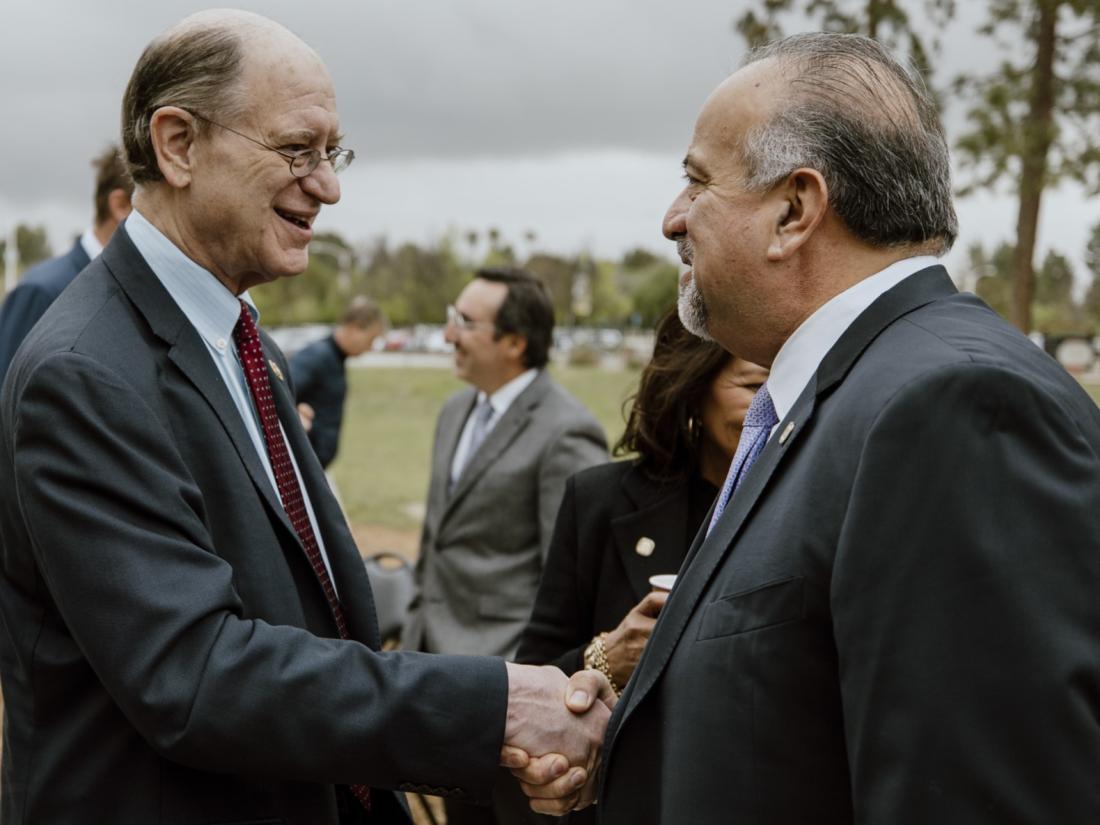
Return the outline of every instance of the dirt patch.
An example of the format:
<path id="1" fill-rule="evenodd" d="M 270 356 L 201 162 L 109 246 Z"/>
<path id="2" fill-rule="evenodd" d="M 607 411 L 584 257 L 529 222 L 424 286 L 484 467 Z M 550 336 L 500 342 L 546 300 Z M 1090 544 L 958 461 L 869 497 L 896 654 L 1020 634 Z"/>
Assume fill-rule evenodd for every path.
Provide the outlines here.
<path id="1" fill-rule="evenodd" d="M 384 551 L 392 552 L 402 556 L 411 562 L 415 562 L 418 555 L 420 533 L 416 530 L 403 530 L 376 525 L 352 524 L 352 532 L 361 555 L 365 557 Z"/>

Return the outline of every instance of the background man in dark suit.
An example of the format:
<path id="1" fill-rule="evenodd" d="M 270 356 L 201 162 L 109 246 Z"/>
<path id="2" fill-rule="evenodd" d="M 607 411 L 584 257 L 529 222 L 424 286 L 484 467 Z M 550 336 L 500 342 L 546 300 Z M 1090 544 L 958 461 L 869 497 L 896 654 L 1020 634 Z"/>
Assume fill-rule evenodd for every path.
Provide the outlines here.
<path id="1" fill-rule="evenodd" d="M 601 823 L 866 823 L 964 825 L 1100 821 L 1100 411 L 1071 376 L 973 296 L 959 294 L 935 259 L 955 238 L 948 155 L 934 103 L 918 77 L 875 42 L 856 36 L 809 34 L 772 44 L 717 88 L 702 108 L 684 165 L 688 184 L 666 214 L 664 228 L 691 269 L 681 280 L 684 324 L 772 371 L 749 410 L 738 451 L 706 537 L 696 541 L 609 728 L 599 800 Z"/>
<path id="2" fill-rule="evenodd" d="M 507 744 L 529 753 L 557 752 L 579 767 L 563 775 L 584 780 L 609 712 L 602 706 L 589 718 L 571 716 L 563 705 L 566 677 L 558 671 L 504 664 L 500 659 L 377 653 L 378 629 L 365 568 L 296 415 L 286 360 L 257 327 L 247 288 L 305 270 L 313 224 L 322 206 L 339 200 L 338 171 L 352 159 L 340 140 L 332 82 L 318 55 L 285 29 L 255 14 L 217 10 L 188 18 L 152 42 L 138 61 L 123 101 L 124 146 L 136 190 L 133 212 L 102 254 L 45 314 L 20 351 L 0 399 L 0 617 L 0 663 L 6 714 L 1 817 L 5 823 L 159 823 L 276 822 L 298 825 L 409 821 L 399 788 L 475 798 L 487 796 Z"/>
<path id="3" fill-rule="evenodd" d="M 50 305 L 89 262 L 98 255 L 130 210 L 130 199 L 133 187 L 117 147 L 112 145 L 91 163 L 96 172 L 94 203 L 95 213 L 93 225 L 78 238 L 68 253 L 37 264 L 26 271 L 18 284 L 0 304 L 0 387 L 3 382 L 14 354 L 30 330 Z"/>
<path id="4" fill-rule="evenodd" d="M 406 648 L 439 653 L 513 657 L 530 613 L 567 478 L 579 470 L 607 460 L 606 438 L 596 419 L 545 372 L 552 338 L 553 308 L 543 284 L 523 270 L 484 269 L 467 285 L 449 310 L 446 338 L 455 348 L 455 373 L 472 386 L 447 399 L 437 421 L 430 484 L 417 569 L 419 593 L 413 606 L 403 643 Z M 495 793 L 494 811 L 446 800 L 450 825 L 522 821 L 529 816 L 526 802 L 510 779 Z"/>
<path id="5" fill-rule="evenodd" d="M 370 350 L 376 338 L 384 332 L 385 320 L 378 306 L 364 296 L 359 296 L 351 302 L 332 334 L 303 348 L 290 358 L 291 376 L 295 387 L 299 413 L 307 427 L 309 440 L 322 466 L 326 469 L 337 454 L 347 389 L 346 358 L 359 356 Z"/>

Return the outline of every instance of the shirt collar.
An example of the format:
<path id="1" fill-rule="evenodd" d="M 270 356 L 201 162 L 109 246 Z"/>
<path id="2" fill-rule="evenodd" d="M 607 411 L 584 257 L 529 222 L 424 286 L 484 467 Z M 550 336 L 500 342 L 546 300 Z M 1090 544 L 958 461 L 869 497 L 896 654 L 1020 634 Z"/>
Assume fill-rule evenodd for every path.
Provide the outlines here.
<path id="1" fill-rule="evenodd" d="M 494 416 L 498 417 L 504 414 L 519 395 L 532 384 L 538 374 L 538 369 L 530 368 L 509 381 L 488 397 L 489 402 L 494 411 Z M 479 391 L 478 396 L 479 403 L 487 397 L 483 391 Z"/>
<path id="2" fill-rule="evenodd" d="M 784 343 L 773 361 L 767 383 L 779 420 L 785 417 L 814 374 L 824 357 L 853 321 L 881 295 L 906 278 L 925 268 L 938 264 L 938 260 L 931 256 L 918 256 L 896 261 L 881 271 L 862 280 L 829 300 L 804 321 Z"/>
<path id="3" fill-rule="evenodd" d="M 240 314 L 240 305 L 238 298 L 247 304 L 254 319 L 258 322 L 259 313 L 247 292 L 236 297 L 211 273 L 186 256 L 178 247 L 137 210 L 133 209 L 125 222 L 126 231 L 136 247 L 177 305 L 209 346 L 223 353 L 232 343 L 232 333 Z"/>
<path id="4" fill-rule="evenodd" d="M 79 239 L 82 248 L 89 260 L 93 260 L 99 256 L 103 250 L 103 246 L 95 234 L 93 228 L 90 227 L 83 232 Z"/>

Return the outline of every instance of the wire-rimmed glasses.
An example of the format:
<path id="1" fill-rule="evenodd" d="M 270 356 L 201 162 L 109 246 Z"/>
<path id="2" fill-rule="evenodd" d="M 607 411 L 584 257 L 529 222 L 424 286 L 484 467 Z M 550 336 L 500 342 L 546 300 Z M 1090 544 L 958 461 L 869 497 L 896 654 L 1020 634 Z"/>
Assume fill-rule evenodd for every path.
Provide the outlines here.
<path id="1" fill-rule="evenodd" d="M 335 147 L 323 155 L 318 149 L 312 148 L 289 152 L 269 145 L 223 124 L 219 123 L 193 111 L 186 110 L 193 116 L 210 124 L 226 130 L 272 152 L 276 153 L 288 160 L 290 172 L 296 178 L 305 178 L 315 170 L 322 160 L 328 160 L 334 173 L 338 174 L 345 170 L 355 158 L 354 150 Z"/>

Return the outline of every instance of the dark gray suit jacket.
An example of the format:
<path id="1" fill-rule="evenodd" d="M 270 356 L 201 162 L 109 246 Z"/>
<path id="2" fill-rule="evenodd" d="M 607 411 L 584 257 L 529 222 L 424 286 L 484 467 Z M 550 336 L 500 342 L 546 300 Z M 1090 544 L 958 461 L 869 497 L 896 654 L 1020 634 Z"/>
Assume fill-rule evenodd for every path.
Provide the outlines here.
<path id="1" fill-rule="evenodd" d="M 712 534 L 694 548 L 608 730 L 598 821 L 620 825 L 737 823 L 743 825 L 863 823 L 869 825 L 991 825 L 1099 822 L 1100 805 L 1100 410 L 1071 376 L 972 295 L 958 295 L 942 267 L 932 267 L 903 281 L 868 308 L 833 347 L 735 495 Z"/>
<path id="2" fill-rule="evenodd" d="M 45 315 L 16 359 L 0 403 L 0 541 L 2 545 L 0 665 L 5 703 L 2 815 L 3 823 L 103 823 L 130 825 L 261 822 L 312 825 L 337 823 L 337 783 L 364 783 L 379 789 L 432 789 L 457 796 L 486 796 L 496 775 L 507 696 L 506 671 L 498 660 L 377 653 L 378 634 L 369 584 L 354 542 L 296 417 L 291 392 L 273 369 L 270 374 L 278 411 L 315 510 L 353 640 L 340 642 L 320 587 L 205 345 L 122 231 Z M 391 791 L 375 790 L 373 822 L 406 822 L 408 814 Z M 267 354 L 289 375 L 284 357 L 265 336 Z"/>
<path id="3" fill-rule="evenodd" d="M 604 431 L 589 412 L 542 371 L 512 404 L 468 462 L 453 491 L 448 493 L 451 463 L 466 419 L 476 401 L 476 391 L 468 387 L 447 400 L 438 419 L 433 450 L 431 478 L 417 570 L 420 592 L 404 637 L 405 648 L 453 653 L 513 656 L 530 613 L 567 478 L 577 471 L 607 460 Z"/>

